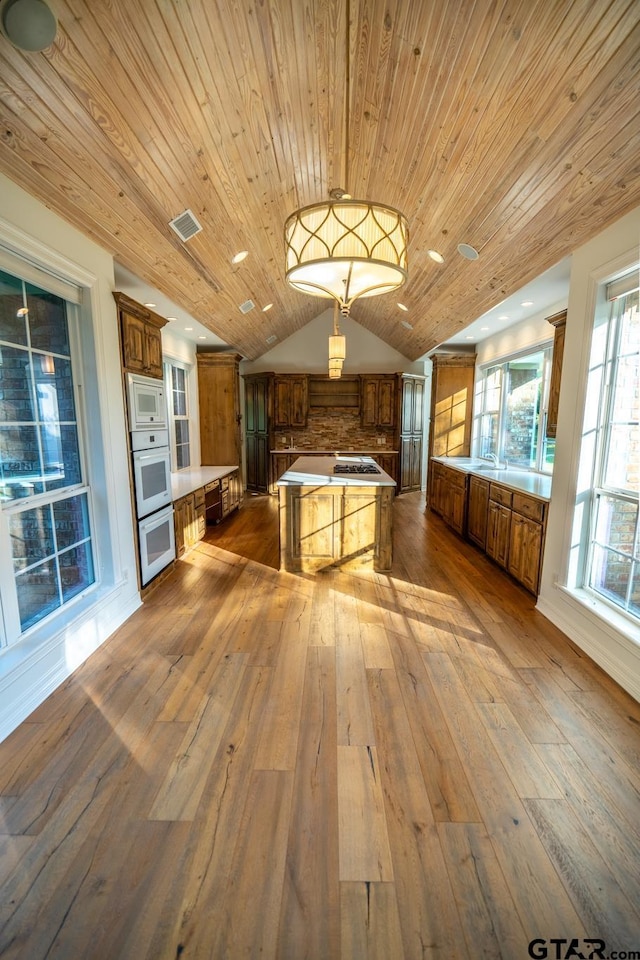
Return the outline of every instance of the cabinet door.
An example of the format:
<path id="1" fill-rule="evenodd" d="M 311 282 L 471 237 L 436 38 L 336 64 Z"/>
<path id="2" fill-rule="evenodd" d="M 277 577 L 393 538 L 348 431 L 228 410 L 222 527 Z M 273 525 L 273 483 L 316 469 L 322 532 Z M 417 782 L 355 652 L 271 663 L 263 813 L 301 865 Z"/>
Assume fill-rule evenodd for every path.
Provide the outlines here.
<path id="1" fill-rule="evenodd" d="M 415 385 L 415 381 L 411 380 L 404 380 L 402 386 L 401 433 L 411 433 L 413 429 L 414 390 Z"/>
<path id="2" fill-rule="evenodd" d="M 411 441 L 411 456 L 410 483 L 412 489 L 420 489 L 422 476 L 422 438 L 414 436 Z"/>
<path id="3" fill-rule="evenodd" d="M 175 539 L 176 555 L 178 558 L 184 555 L 186 547 L 185 544 L 185 516 L 186 518 L 185 499 L 174 502 L 174 523 Z"/>
<path id="4" fill-rule="evenodd" d="M 303 427 L 307 425 L 308 409 L 308 382 L 306 376 L 292 378 L 290 386 L 290 425 L 293 427 Z"/>
<path id="5" fill-rule="evenodd" d="M 522 584 L 533 593 L 537 594 L 541 561 L 543 526 L 538 523 L 513 512 L 511 521 L 508 571 Z"/>
<path id="6" fill-rule="evenodd" d="M 403 437 L 400 442 L 400 461 L 401 465 L 400 488 L 401 492 L 412 489 L 412 482 L 413 476 L 412 472 L 413 458 L 413 437 Z"/>
<path id="7" fill-rule="evenodd" d="M 364 377 L 362 381 L 361 398 L 361 421 L 364 426 L 374 427 L 377 423 L 378 393 L 378 383 L 377 379 Z"/>
<path id="8" fill-rule="evenodd" d="M 466 489 L 464 485 L 461 486 L 457 485 L 452 487 L 450 491 L 449 510 L 449 520 L 450 524 L 454 530 L 462 536 L 464 532 L 466 503 Z"/>
<path id="9" fill-rule="evenodd" d="M 248 490 L 257 490 L 259 485 L 258 480 L 259 473 L 258 456 L 258 450 L 260 442 L 260 438 L 254 434 L 247 434 L 245 439 L 246 441 L 246 481 Z"/>
<path id="10" fill-rule="evenodd" d="M 384 378 L 379 381 L 378 387 L 377 408 L 377 425 L 381 427 L 393 427 L 395 423 L 396 391 L 396 382 L 395 378 Z"/>
<path id="11" fill-rule="evenodd" d="M 198 374 L 201 453 L 201 464 L 206 465 L 236 465 L 242 461 L 241 431 L 240 424 L 242 420 L 239 403 L 239 355 L 222 353 L 205 353 L 197 355 Z"/>
<path id="12" fill-rule="evenodd" d="M 274 381 L 274 420 L 276 427 L 288 427 L 291 425 L 290 420 L 290 402 L 291 392 L 290 381 L 286 379 L 276 378 Z"/>
<path id="13" fill-rule="evenodd" d="M 487 514 L 489 494 L 489 482 L 480 478 L 471 475 L 469 483 L 469 495 L 467 529 L 469 539 L 484 549 L 486 543 L 487 529 Z"/>
<path id="14" fill-rule="evenodd" d="M 488 507 L 488 513 L 486 551 L 497 563 L 506 569 L 508 561 L 511 518 L 511 510 L 490 499 Z"/>
<path id="15" fill-rule="evenodd" d="M 443 479 L 444 469 L 441 464 L 432 461 L 432 467 L 430 483 L 430 487 L 428 491 L 428 497 L 430 508 L 435 512 L 442 516 L 443 505 L 442 501 L 443 495 Z"/>
<path id="16" fill-rule="evenodd" d="M 121 315 L 122 321 L 123 353 L 123 364 L 125 368 L 133 372 L 144 373 L 146 353 L 145 345 L 146 333 L 146 326 L 143 320 L 131 314 L 123 312 Z"/>
<path id="17" fill-rule="evenodd" d="M 413 410 L 412 415 L 413 419 L 412 430 L 416 433 L 422 433 L 423 427 L 424 393 L 424 382 L 420 380 L 415 380 L 413 387 Z"/>
<path id="18" fill-rule="evenodd" d="M 162 378 L 163 374 L 162 351 L 161 335 L 160 330 L 149 324 L 145 324 L 145 371 L 147 375 Z"/>

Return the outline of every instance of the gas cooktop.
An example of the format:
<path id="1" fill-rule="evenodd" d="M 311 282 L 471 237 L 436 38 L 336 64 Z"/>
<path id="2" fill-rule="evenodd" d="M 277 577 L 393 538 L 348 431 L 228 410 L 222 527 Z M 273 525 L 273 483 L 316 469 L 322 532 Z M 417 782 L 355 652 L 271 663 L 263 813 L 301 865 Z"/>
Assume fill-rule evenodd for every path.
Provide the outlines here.
<path id="1" fill-rule="evenodd" d="M 334 474 L 379 474 L 381 471 L 374 463 L 336 463 L 333 468 Z"/>

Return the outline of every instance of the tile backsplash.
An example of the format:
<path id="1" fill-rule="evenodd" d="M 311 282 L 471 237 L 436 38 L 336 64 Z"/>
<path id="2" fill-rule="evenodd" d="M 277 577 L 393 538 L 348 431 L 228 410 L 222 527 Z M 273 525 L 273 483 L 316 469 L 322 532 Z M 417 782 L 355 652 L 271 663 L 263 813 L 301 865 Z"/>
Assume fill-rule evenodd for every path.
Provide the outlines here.
<path id="1" fill-rule="evenodd" d="M 291 448 L 306 450 L 390 450 L 394 449 L 394 430 L 390 428 L 380 428 L 366 427 L 361 424 L 359 412 L 352 410 L 333 407 L 329 409 L 313 408 L 309 410 L 306 428 L 293 428 L 275 431 L 275 449 Z M 377 442 L 382 437 L 382 443 Z"/>

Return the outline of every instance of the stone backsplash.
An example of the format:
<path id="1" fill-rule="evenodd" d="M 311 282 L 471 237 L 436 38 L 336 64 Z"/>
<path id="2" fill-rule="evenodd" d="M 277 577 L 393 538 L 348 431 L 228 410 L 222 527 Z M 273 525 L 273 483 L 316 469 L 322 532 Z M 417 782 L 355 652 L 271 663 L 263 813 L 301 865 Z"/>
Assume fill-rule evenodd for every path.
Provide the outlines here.
<path id="1" fill-rule="evenodd" d="M 275 431 L 275 449 L 290 448 L 304 450 L 353 450 L 394 450 L 394 430 L 390 428 L 380 428 L 364 427 L 361 423 L 359 412 L 344 408 L 332 408 L 328 409 L 310 408 L 306 428 L 293 428 Z M 377 441 L 382 438 L 382 445 Z"/>

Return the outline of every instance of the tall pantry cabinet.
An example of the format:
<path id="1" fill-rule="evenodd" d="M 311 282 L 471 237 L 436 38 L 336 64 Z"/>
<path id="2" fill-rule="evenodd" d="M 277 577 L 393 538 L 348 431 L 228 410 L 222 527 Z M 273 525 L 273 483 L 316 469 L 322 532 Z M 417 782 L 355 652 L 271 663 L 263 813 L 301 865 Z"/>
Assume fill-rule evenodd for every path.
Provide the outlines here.
<path id="1" fill-rule="evenodd" d="M 239 374 L 239 363 L 241 358 L 240 354 L 204 352 L 197 355 L 201 452 L 201 465 L 238 466 L 242 464 L 241 422 Z"/>

